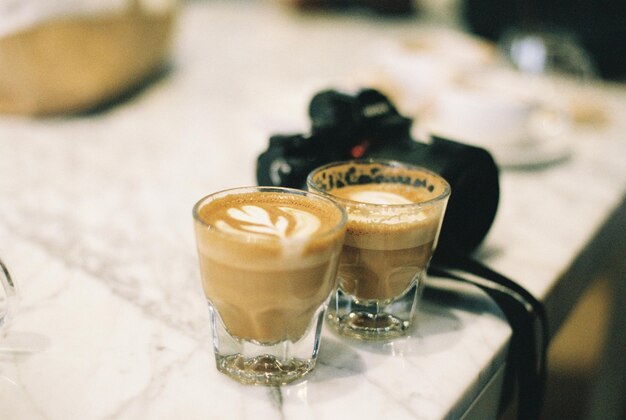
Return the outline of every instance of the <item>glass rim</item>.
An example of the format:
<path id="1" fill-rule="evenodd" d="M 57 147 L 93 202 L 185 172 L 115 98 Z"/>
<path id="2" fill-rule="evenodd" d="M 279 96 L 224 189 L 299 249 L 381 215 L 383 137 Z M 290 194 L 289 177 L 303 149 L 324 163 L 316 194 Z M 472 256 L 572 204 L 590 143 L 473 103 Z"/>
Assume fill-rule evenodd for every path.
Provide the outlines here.
<path id="1" fill-rule="evenodd" d="M 260 233 L 252 232 L 248 232 L 244 235 L 235 235 L 218 229 L 213 225 L 202 220 L 199 216 L 199 209 L 205 204 L 234 194 L 252 192 L 268 192 L 292 194 L 303 196 L 310 196 L 317 200 L 324 201 L 340 211 L 341 217 L 338 223 L 323 231 L 314 233 L 303 240 L 313 237 L 314 238 L 322 238 L 333 235 L 345 228 L 348 218 L 346 210 L 343 206 L 328 196 L 310 191 L 287 187 L 267 186 L 241 186 L 219 190 L 204 196 L 197 201 L 193 207 L 192 212 L 194 220 L 211 231 L 222 236 L 233 238 L 241 238 L 245 242 L 251 242 L 250 237 L 257 241 L 277 242 L 276 240 Z"/>
<path id="2" fill-rule="evenodd" d="M 348 160 L 333 162 L 320 166 L 312 170 L 307 176 L 306 183 L 307 187 L 313 188 L 313 192 L 325 196 L 354 207 L 365 207 L 397 209 L 403 209 L 415 207 L 424 207 L 433 205 L 448 198 L 451 193 L 451 187 L 445 178 L 431 170 L 424 167 L 414 165 L 397 160 L 369 158 L 370 159 L 364 159 Z M 321 190 L 313 181 L 313 176 L 321 171 L 344 165 L 353 165 L 357 165 L 380 164 L 387 167 L 400 168 L 404 168 L 425 173 L 441 182 L 444 187 L 442 192 L 436 196 L 427 200 L 412 203 L 402 204 L 383 204 L 369 203 L 338 197 L 328 192 Z"/>

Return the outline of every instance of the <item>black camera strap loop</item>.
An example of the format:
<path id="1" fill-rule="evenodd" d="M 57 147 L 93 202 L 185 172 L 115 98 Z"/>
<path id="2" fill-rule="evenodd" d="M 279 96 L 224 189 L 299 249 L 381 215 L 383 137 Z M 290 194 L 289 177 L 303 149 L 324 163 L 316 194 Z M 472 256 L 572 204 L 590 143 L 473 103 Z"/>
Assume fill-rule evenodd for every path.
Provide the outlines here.
<path id="1" fill-rule="evenodd" d="M 467 257 L 461 257 L 447 263 L 433 261 L 429 268 L 429 274 L 474 285 L 484 291 L 497 304 L 504 314 L 513 331 L 509 349 L 507 379 L 509 381 L 516 380 L 518 401 L 517 418 L 522 420 L 539 418 L 543 402 L 547 375 L 546 368 L 546 361 L 548 341 L 548 331 L 547 320 L 543 305 L 526 290 L 515 282 L 490 269 L 479 262 Z M 541 333 L 537 334 L 536 325 L 538 321 Z"/>

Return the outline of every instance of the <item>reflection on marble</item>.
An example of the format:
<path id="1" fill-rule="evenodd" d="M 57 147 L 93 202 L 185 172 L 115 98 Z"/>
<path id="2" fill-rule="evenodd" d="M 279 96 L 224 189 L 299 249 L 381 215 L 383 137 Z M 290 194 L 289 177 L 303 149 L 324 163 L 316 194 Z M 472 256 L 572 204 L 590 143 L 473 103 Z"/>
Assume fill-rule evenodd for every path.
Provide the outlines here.
<path id="1" fill-rule="evenodd" d="M 339 28 L 332 17 L 307 20 L 259 2 L 192 2 L 183 11 L 172 72 L 127 102 L 100 113 L 52 119 L 0 117 L 0 254 L 19 286 L 20 308 L 8 331 L 0 337 L 0 417 L 15 419 L 325 419 L 417 419 L 460 418 L 505 360 L 510 330 L 495 306 L 479 292 L 452 285 L 447 293 L 428 293 L 411 336 L 388 343 L 366 344 L 340 338 L 325 329 L 317 370 L 308 380 L 282 388 L 240 386 L 217 372 L 211 351 L 209 316 L 201 291 L 192 230 L 191 206 L 199 197 L 219 189 L 254 184 L 255 157 L 267 144 L 268 133 L 302 123 L 311 91 L 346 79 L 368 63 L 367 45 L 377 36 L 411 32 L 414 22 L 386 24 L 350 18 Z M 485 247 L 485 259 L 494 267 L 518 279 L 543 298 L 620 197 L 626 180 L 621 159 L 626 153 L 623 141 L 615 141 L 625 124 L 608 127 L 600 141 L 581 131 L 574 157 L 564 165 L 541 173 L 503 173 L 502 207 Z M 626 92 L 608 93 L 607 102 L 626 103 Z M 592 182 L 587 201 L 580 200 L 580 183 Z M 247 32 L 231 31 L 234 24 L 247 26 Z M 229 48 L 222 48 L 224 33 L 229 33 Z"/>

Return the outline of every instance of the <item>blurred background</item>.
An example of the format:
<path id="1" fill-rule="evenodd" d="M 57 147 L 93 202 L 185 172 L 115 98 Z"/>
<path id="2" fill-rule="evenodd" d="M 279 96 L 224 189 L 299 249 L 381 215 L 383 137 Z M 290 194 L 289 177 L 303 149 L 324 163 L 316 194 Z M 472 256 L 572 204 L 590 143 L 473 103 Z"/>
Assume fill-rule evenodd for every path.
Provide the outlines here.
<path id="1" fill-rule="evenodd" d="M 163 69 L 168 60 L 179 9 L 187 3 L 211 2 L 213 0 L 87 0 L 63 0 L 52 2 L 41 0 L 4 0 L 0 6 L 0 55 L 3 65 L 0 69 L 0 112 L 40 115 L 70 113 L 91 108 L 128 92 Z M 248 2 L 293 10 L 297 13 L 321 16 L 335 15 L 347 20 L 396 21 L 401 26 L 413 21 L 425 23 L 431 28 L 446 28 L 438 35 L 418 42 L 414 39 L 395 46 L 406 61 L 411 54 L 420 56 L 447 51 L 446 71 L 454 70 L 456 77 L 463 66 L 503 60 L 512 68 L 528 75 L 566 75 L 583 83 L 599 79 L 618 82 L 626 79 L 626 29 L 623 23 L 626 16 L 626 2 L 605 0 L 288 0 L 248 0 Z M 578 104 L 581 118 L 598 119 L 600 113 Z M 440 66 L 442 61 L 429 58 L 428 67 Z M 437 74 L 433 83 L 441 82 L 442 75 Z M 393 90 L 393 80 L 388 80 L 388 89 Z M 402 102 L 407 98 L 393 98 Z M 459 34 L 469 35 L 464 40 Z"/>

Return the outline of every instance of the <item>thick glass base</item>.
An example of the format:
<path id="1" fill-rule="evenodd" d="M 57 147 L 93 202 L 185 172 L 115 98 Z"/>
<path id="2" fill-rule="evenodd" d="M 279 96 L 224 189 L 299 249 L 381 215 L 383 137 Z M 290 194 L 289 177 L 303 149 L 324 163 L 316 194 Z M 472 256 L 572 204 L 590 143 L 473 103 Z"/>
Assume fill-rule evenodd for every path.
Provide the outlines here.
<path id="1" fill-rule="evenodd" d="M 412 326 L 417 310 L 422 291 L 423 275 L 416 277 L 411 286 L 399 297 L 385 301 L 368 300 L 362 301 L 354 296 L 346 294 L 339 288 L 333 295 L 327 313 L 327 319 L 329 326 L 341 335 L 361 340 L 374 341 L 388 340 L 404 336 Z"/>
<path id="2" fill-rule="evenodd" d="M 240 382 L 246 384 L 276 386 L 285 385 L 303 378 L 311 372 L 315 365 L 315 361 L 310 359 L 303 360 L 294 358 L 281 359 L 275 356 L 267 354 L 250 358 L 247 358 L 240 354 L 235 354 L 223 356 L 216 353 L 216 364 L 219 371 Z"/>
<path id="3" fill-rule="evenodd" d="M 319 308 L 303 336 L 295 342 L 287 340 L 276 343 L 260 343 L 231 336 L 221 320 L 216 310 L 210 305 L 213 331 L 213 344 L 217 369 L 231 378 L 243 384 L 275 386 L 285 385 L 304 378 L 312 372 L 315 367 L 318 351 L 325 306 Z"/>

